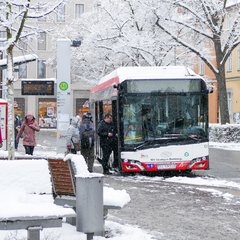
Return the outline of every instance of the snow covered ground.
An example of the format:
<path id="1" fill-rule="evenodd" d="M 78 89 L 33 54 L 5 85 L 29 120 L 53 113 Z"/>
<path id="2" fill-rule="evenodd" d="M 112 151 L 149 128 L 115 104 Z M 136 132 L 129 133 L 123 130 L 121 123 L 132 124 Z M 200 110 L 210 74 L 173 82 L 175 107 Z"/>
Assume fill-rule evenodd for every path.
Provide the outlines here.
<path id="1" fill-rule="evenodd" d="M 75 212 L 70 208 L 64 208 L 53 203 L 52 191 L 50 175 L 47 162 L 44 160 L 14 160 L 10 161 L 0 161 L 0 220 L 17 220 L 22 218 L 20 217 L 29 218 L 33 217 L 38 218 L 49 218 L 53 216 L 61 217 L 62 216 L 72 216 Z M 82 239 L 79 237 L 83 237 L 83 233 L 76 232 L 76 228 L 64 223 L 63 228 L 61 229 L 44 229 L 42 234 L 41 239 L 60 239 L 64 240 L 71 239 Z M 104 204 L 124 207 L 131 199 L 125 190 L 116 190 L 112 188 L 104 186 Z M 97 175 L 104 175 L 97 173 L 89 173 L 85 162 L 82 156 L 69 154 L 65 158 L 65 160 L 71 159 L 75 164 L 77 171 L 77 176 L 86 177 L 93 177 Z M 106 222 L 106 228 L 109 228 L 109 232 L 115 237 L 111 239 L 124 239 L 125 234 L 128 233 L 129 226 L 121 226 L 115 223 Z M 25 229 L 20 231 L 0 231 L 0 240 L 15 239 L 25 239 L 27 232 Z M 145 235 L 140 229 L 134 228 L 133 229 L 130 234 L 137 235 Z M 3 151 L 1 151 L 3 157 L 7 154 Z M 102 239 L 102 237 L 96 237 L 96 239 Z"/>
<path id="2" fill-rule="evenodd" d="M 232 143 L 234 142 L 227 143 L 213 142 L 209 142 L 209 147 L 214 148 L 219 148 L 231 151 L 240 151 L 240 143 Z"/>
<path id="3" fill-rule="evenodd" d="M 232 198 L 232 196 L 228 194 L 227 195 L 218 190 L 218 193 L 215 189 L 211 189 L 211 187 L 228 187 L 238 189 L 240 189 L 240 184 L 230 181 L 209 178 L 207 177 L 201 177 L 193 178 L 189 179 L 188 177 L 174 177 L 165 179 L 156 177 L 152 178 L 145 177 L 141 176 L 143 177 L 139 177 L 139 181 L 164 181 L 173 182 L 181 184 L 187 184 L 197 186 L 199 190 L 204 191 L 210 192 L 215 196 L 219 196 L 226 200 Z M 113 220 L 106 220 L 105 224 L 106 234 L 107 238 L 111 240 L 124 240 L 128 239 L 137 240 L 151 240 L 155 239 L 150 233 L 149 235 L 148 229 L 141 229 L 137 226 L 133 226 L 124 224 L 120 224 L 114 221 L 114 217 Z M 63 227 L 61 228 L 44 229 L 41 233 L 41 240 L 73 240 L 86 239 L 86 235 L 82 233 L 76 231 L 76 228 L 66 223 L 63 223 Z M 1 197 L 3 200 L 5 196 L 4 194 L 8 192 L 9 188 L 16 188 L 21 186 L 21 182 L 14 178 L 15 172 L 10 170 L 6 170 L 2 171 L 1 178 L 1 187 L 0 189 L 1 193 Z M 23 240 L 27 239 L 27 234 L 26 230 L 19 230 L 17 231 L 0 231 L 0 240 Z M 232 151 L 240 151 L 240 143 L 224 143 L 210 142 L 210 148 L 220 148 Z M 40 155 L 51 156 L 55 153 L 52 149 L 48 151 L 45 145 L 38 145 L 35 152 L 35 155 Z M 12 184 L 4 182 L 5 177 L 14 179 L 13 180 Z M 7 152 L 0 150 L 0 156 L 7 156 Z M 98 236 L 94 236 L 94 240 L 100 240 L 105 238 Z M 27 200 L 20 194 L 18 197 L 23 201 Z M 19 210 L 19 206 L 16 205 L 16 215 Z M 41 192 L 42 191 L 41 187 L 34 190 Z M 111 190 L 108 195 L 109 197 L 111 194 Z M 5 198 L 6 202 L 10 199 Z M 2 200 L 1 205 L 5 202 Z M 5 207 L 2 205 L 2 210 Z M 24 186 L 26 190 L 27 187 L 28 186 Z M 36 203 L 36 210 L 38 206 Z M 6 176 L 3 175 L 5 172 Z M 21 168 L 16 168 L 19 170 Z M 33 186 L 28 187 L 30 188 Z"/>

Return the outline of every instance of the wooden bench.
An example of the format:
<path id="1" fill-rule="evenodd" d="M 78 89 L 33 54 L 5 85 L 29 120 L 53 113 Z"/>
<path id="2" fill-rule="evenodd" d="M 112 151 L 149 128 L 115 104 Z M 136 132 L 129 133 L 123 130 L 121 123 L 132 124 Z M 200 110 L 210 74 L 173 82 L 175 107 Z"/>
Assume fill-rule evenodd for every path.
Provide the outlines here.
<path id="1" fill-rule="evenodd" d="M 76 194 L 76 185 L 73 171 L 72 166 L 69 161 L 63 161 L 63 159 L 48 159 L 48 162 L 51 175 L 53 189 L 53 193 L 55 197 L 60 196 L 75 196 Z"/>
<path id="2" fill-rule="evenodd" d="M 0 230 L 11 230 L 26 229 L 29 240 L 40 240 L 40 231 L 44 228 L 62 227 L 62 219 L 65 217 L 75 217 L 75 212 L 70 208 L 65 208 L 54 204 L 54 200 L 52 194 L 52 188 L 50 175 L 47 161 L 38 159 L 39 160 L 0 160 L 0 191 L 1 195 L 0 202 Z"/>
<path id="3" fill-rule="evenodd" d="M 66 206 L 64 205 L 72 206 L 74 210 L 76 207 L 76 183 L 75 176 L 76 172 L 74 164 L 69 160 L 65 161 L 62 159 L 48 159 L 49 167 L 52 176 L 53 194 L 55 197 L 54 203 L 61 206 Z M 104 203 L 103 209 L 104 211 L 104 218 L 106 218 L 108 213 L 108 210 L 113 209 L 121 209 L 122 207 L 123 206 Z M 67 222 L 71 224 L 75 225 L 76 223 L 74 219 L 67 219 Z"/>

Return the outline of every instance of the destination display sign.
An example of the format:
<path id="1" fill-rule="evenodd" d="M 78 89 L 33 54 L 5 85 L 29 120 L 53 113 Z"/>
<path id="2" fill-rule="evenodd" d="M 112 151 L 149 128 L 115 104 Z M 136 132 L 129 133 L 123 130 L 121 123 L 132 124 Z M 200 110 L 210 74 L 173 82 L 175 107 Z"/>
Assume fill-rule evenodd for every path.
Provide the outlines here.
<path id="1" fill-rule="evenodd" d="M 49 80 L 45 81 L 43 80 L 39 81 L 33 80 L 22 80 L 22 95 L 54 95 L 54 81 Z"/>

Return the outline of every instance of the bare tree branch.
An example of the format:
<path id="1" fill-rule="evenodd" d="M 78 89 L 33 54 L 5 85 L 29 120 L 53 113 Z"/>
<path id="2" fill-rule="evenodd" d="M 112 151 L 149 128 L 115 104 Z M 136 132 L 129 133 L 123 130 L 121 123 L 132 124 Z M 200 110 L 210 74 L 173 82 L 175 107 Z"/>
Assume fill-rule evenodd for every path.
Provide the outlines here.
<path id="1" fill-rule="evenodd" d="M 202 59 L 209 67 L 214 73 L 216 73 L 218 72 L 214 65 L 203 55 L 202 56 L 201 52 L 192 46 L 191 46 L 185 42 L 183 41 L 179 38 L 178 38 L 165 28 L 159 23 L 160 21 L 160 19 L 157 14 L 155 14 L 157 18 L 156 25 L 170 36 L 177 42 L 194 53 Z"/>
<path id="2" fill-rule="evenodd" d="M 169 19 L 167 18 L 163 19 L 174 23 L 175 23 L 179 25 L 187 28 L 192 30 L 198 34 L 205 36 L 207 38 L 211 39 L 211 40 L 213 39 L 211 35 L 207 34 L 205 30 L 205 32 L 201 31 L 198 29 L 190 25 L 180 21 Z"/>

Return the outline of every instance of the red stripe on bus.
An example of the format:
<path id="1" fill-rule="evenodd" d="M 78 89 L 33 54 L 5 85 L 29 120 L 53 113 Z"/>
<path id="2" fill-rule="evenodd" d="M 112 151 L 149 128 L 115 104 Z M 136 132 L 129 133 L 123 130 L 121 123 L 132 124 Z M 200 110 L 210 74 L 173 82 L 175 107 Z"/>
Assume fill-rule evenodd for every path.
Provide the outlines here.
<path id="1" fill-rule="evenodd" d="M 96 86 L 91 89 L 91 93 L 95 93 L 109 87 L 113 86 L 113 84 L 118 84 L 119 82 L 119 77 L 115 77 L 107 81 L 102 83 L 102 84 Z"/>

